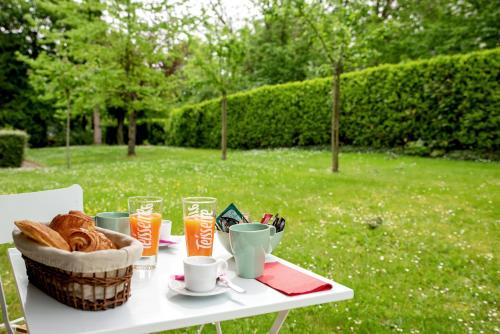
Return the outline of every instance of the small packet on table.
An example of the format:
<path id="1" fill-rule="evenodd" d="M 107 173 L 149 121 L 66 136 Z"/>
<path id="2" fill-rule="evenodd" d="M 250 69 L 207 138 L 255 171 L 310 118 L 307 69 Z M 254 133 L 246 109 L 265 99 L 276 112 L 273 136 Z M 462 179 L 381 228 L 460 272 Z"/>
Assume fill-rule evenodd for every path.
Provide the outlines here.
<path id="1" fill-rule="evenodd" d="M 232 202 L 216 219 L 216 225 L 218 229 L 223 232 L 229 232 L 230 226 L 241 223 L 248 223 L 248 221 L 242 213 L 238 209 Z"/>
<path id="2" fill-rule="evenodd" d="M 275 227 L 277 233 L 281 232 L 284 230 L 286 221 L 284 217 L 280 217 L 278 214 L 274 215 L 274 218 L 271 223 L 272 214 L 270 218 L 268 215 L 270 214 L 265 214 L 262 219 L 261 223 L 266 223 L 271 225 Z"/>
<path id="3" fill-rule="evenodd" d="M 273 216 L 273 215 L 269 213 L 265 213 L 261 219 L 260 223 L 263 224 L 269 224 L 269 222 Z"/>

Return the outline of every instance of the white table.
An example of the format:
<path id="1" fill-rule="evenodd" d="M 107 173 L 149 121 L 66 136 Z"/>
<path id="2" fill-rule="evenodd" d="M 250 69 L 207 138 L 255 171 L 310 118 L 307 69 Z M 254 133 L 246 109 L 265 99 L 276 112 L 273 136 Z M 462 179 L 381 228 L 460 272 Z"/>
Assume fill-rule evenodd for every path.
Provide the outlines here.
<path id="1" fill-rule="evenodd" d="M 247 293 L 241 294 L 231 291 L 221 295 L 201 298 L 178 295 L 169 290 L 168 283 L 170 275 L 183 273 L 182 260 L 186 255 L 184 240 L 180 239 L 179 244 L 165 249 L 160 249 L 157 268 L 147 277 L 139 271 L 134 272 L 132 284 L 132 294 L 127 303 L 114 309 L 95 312 L 77 310 L 67 306 L 46 295 L 28 282 L 24 262 L 18 250 L 12 247 L 8 252 L 27 325 L 31 334 L 71 333 L 75 334 L 84 333 L 121 333 L 146 333 L 198 325 L 275 312 L 279 312 L 270 333 L 278 332 L 290 309 L 349 299 L 353 298 L 353 290 L 271 255 L 265 261 L 279 261 L 306 273 L 331 283 L 334 289 L 327 291 L 291 297 L 284 295 L 253 279 L 244 279 L 236 277 L 234 260 L 216 240 L 214 248 L 214 256 L 229 259 L 229 276 L 233 282 L 246 289 Z"/>

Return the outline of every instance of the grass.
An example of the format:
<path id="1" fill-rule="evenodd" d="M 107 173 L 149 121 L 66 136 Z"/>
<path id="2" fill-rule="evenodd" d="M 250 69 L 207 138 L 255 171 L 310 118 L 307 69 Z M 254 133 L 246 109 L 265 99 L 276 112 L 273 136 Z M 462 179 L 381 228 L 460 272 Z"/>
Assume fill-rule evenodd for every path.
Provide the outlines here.
<path id="1" fill-rule="evenodd" d="M 161 147 L 138 147 L 138 157 L 126 158 L 124 147 L 73 147 L 73 169 L 65 169 L 63 148 L 29 150 L 27 158 L 46 166 L 40 169 L 0 170 L 0 193 L 13 193 L 61 187 L 76 183 L 81 184 L 85 192 L 85 210 L 90 214 L 106 210 L 126 210 L 126 198 L 133 195 L 150 194 L 163 196 L 166 203 L 164 215 L 174 221 L 173 233 L 182 233 L 180 197 L 188 195 L 210 195 L 218 198 L 221 207 L 233 202 L 257 219 L 264 212 L 278 212 L 287 218 L 287 233 L 275 254 L 355 289 L 355 298 L 349 301 L 293 310 L 283 328 L 282 333 L 389 333 L 394 332 L 417 333 L 491 333 L 500 331 L 499 307 L 500 293 L 499 228 L 500 210 L 500 169 L 497 163 L 455 161 L 377 154 L 341 154 L 341 173 L 335 175 L 329 172 L 330 156 L 328 152 L 289 149 L 264 151 L 231 151 L 226 162 L 219 161 L 219 151 Z M 274 316 L 267 315 L 222 323 L 226 333 L 263 333 L 271 326 Z M 3 246 L 1 250 L 0 262 L 13 318 L 21 315 Z M 376 219 L 383 222 L 377 229 L 370 229 L 366 223 Z M 172 333 L 195 333 L 195 327 Z M 212 326 L 206 326 L 204 333 L 214 332 Z"/>

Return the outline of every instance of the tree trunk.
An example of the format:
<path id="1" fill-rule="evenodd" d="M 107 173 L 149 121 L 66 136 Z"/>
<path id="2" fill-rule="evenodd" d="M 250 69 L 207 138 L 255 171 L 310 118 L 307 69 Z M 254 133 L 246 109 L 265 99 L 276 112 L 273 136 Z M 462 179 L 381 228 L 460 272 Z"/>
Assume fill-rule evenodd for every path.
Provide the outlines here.
<path id="1" fill-rule="evenodd" d="M 98 145 L 102 144 L 102 133 L 100 123 L 100 113 L 99 106 L 95 106 L 94 108 L 93 115 L 93 135 L 94 145 Z"/>
<path id="2" fill-rule="evenodd" d="M 116 118 L 117 118 L 117 131 L 116 136 L 117 144 L 120 145 L 124 145 L 124 120 L 125 116 L 123 113 L 119 113 Z"/>
<path id="3" fill-rule="evenodd" d="M 67 169 L 71 168 L 71 164 L 70 145 L 70 128 L 71 108 L 71 103 L 68 90 L 66 90 L 67 111 L 66 124 L 66 159 Z"/>
<path id="4" fill-rule="evenodd" d="M 222 96 L 221 105 L 221 127 L 222 125 L 221 132 L 221 148 L 222 154 L 221 158 L 222 160 L 226 160 L 227 154 L 227 97 L 226 92 L 223 92 Z"/>
<path id="5" fill-rule="evenodd" d="M 136 155 L 135 151 L 136 141 L 136 113 L 134 110 L 130 110 L 132 111 L 129 111 L 129 117 L 128 138 L 128 156 L 134 156 Z"/>
<path id="6" fill-rule="evenodd" d="M 391 9 L 393 0 L 387 0 L 387 1 L 384 6 L 381 14 L 382 18 L 384 21 L 387 20 L 388 17 Z"/>
<path id="7" fill-rule="evenodd" d="M 332 104 L 331 137 L 332 161 L 332 172 L 338 172 L 339 168 L 339 131 L 340 109 L 340 78 L 342 71 L 342 64 L 340 59 L 334 64 L 334 71 L 332 91 L 333 104 Z"/>

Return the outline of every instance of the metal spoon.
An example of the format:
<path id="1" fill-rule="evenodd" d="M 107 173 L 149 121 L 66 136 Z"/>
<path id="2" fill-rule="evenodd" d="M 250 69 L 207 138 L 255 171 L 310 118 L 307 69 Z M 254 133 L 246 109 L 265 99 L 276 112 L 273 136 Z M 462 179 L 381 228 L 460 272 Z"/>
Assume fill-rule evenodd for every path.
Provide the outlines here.
<path id="1" fill-rule="evenodd" d="M 237 285 L 233 283 L 228 279 L 224 276 L 220 276 L 219 275 L 218 280 L 229 288 L 239 293 L 245 293 L 246 291 L 246 290 Z"/>

